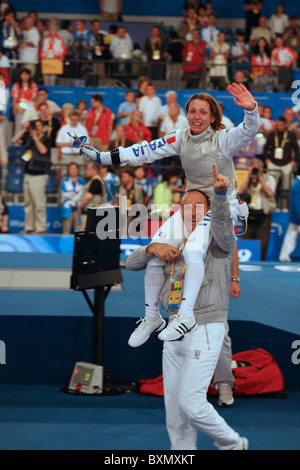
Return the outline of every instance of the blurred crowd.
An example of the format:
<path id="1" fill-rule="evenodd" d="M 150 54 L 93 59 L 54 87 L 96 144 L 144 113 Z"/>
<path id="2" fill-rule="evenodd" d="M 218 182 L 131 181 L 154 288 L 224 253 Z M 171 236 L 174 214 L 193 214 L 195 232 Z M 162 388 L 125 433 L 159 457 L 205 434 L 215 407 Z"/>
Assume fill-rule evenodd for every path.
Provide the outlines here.
<path id="1" fill-rule="evenodd" d="M 0 68 L 5 77 L 6 84 L 14 82 L 20 66 L 29 69 L 34 80 L 46 86 L 55 85 L 59 76 L 83 79 L 86 85 L 97 85 L 100 79 L 113 78 L 129 88 L 132 79 L 136 79 L 142 75 L 146 75 L 152 80 L 183 80 L 186 88 L 199 88 L 224 89 L 229 80 L 237 79 L 246 83 L 255 91 L 284 91 L 289 89 L 293 78 L 293 71 L 299 66 L 300 34 L 299 20 L 295 14 L 287 16 L 283 2 L 274 6 L 274 12 L 269 19 L 263 15 L 263 4 L 255 0 L 245 1 L 245 27 L 235 29 L 220 27 L 217 13 L 214 9 L 212 2 L 203 3 L 196 0 L 184 1 L 182 17 L 177 25 L 165 28 L 162 24 L 149 25 L 149 37 L 140 45 L 138 37 L 127 31 L 126 22 L 122 22 L 122 13 L 119 2 L 103 0 L 105 5 L 101 7 L 101 16 L 89 21 L 78 19 L 74 21 L 51 18 L 47 20 L 41 19 L 37 11 L 32 11 L 22 18 L 18 18 L 13 7 L 6 1 L 1 0 L 0 47 L 1 45 Z M 114 22 L 105 31 L 101 26 L 101 20 Z M 117 11 L 109 14 L 103 8 L 113 8 Z"/>
<path id="2" fill-rule="evenodd" d="M 151 165 L 107 168 L 97 168 L 78 159 L 78 149 L 73 148 L 68 133 L 88 136 L 94 147 L 101 151 L 112 150 L 119 146 L 125 147 L 163 137 L 167 134 L 186 127 L 185 111 L 178 102 L 176 90 L 169 89 L 165 95 L 165 105 L 157 94 L 156 80 L 178 78 L 185 80 L 187 88 L 205 88 L 209 82 L 214 89 L 223 89 L 232 78 L 254 89 L 283 91 L 291 82 L 293 70 L 297 67 L 300 33 L 297 17 L 284 15 L 284 4 L 278 4 L 274 13 L 270 19 L 246 9 L 246 29 L 237 31 L 230 44 L 229 32 L 218 28 L 217 15 L 210 2 L 185 1 L 182 22 L 165 38 L 160 27 L 154 24 L 142 51 L 126 31 L 126 23 L 103 32 L 99 19 L 92 21 L 89 28 L 83 20 L 77 20 L 74 26 L 65 20 L 61 25 L 55 18 L 46 21 L 40 20 L 36 12 L 30 12 L 25 18 L 17 19 L 13 7 L 2 1 L 0 77 L 5 83 L 7 95 L 11 97 L 11 110 L 13 117 L 13 137 L 8 139 L 7 127 L 7 110 L 0 108 L 0 162 L 8 170 L 0 199 L 0 226 L 2 232 L 8 232 L 9 207 L 3 197 L 4 189 L 7 199 L 11 194 L 22 193 L 25 213 L 24 234 L 36 233 L 43 234 L 47 231 L 46 205 L 50 194 L 58 195 L 55 203 L 61 205 L 62 233 L 67 234 L 84 229 L 88 207 L 105 202 L 116 204 L 120 196 L 126 196 L 128 207 L 136 203 L 147 205 L 150 216 L 162 221 L 174 210 L 185 188 L 185 178 L 178 155 Z M 286 107 L 282 116 L 273 119 L 272 107 L 259 104 L 261 127 L 255 138 L 233 158 L 239 192 L 248 203 L 250 212 L 247 230 L 244 237 L 261 239 L 262 259 L 266 259 L 272 212 L 276 209 L 288 211 L 294 182 L 298 179 L 300 128 L 300 106 Z M 107 107 L 100 92 L 92 95 L 89 102 L 82 99 L 74 105 L 66 101 L 61 107 L 48 98 L 47 85 L 56 85 L 57 73 L 42 73 L 43 61 L 68 59 L 80 60 L 81 71 L 89 64 L 91 73 L 101 77 L 114 76 L 128 85 L 124 100 L 119 102 L 117 113 Z M 219 102 L 224 124 L 228 129 L 240 123 L 229 120 L 224 104 Z M 129 78 L 136 79 L 136 88 L 131 88 Z M 115 14 L 118 21 L 122 19 L 119 9 Z"/>

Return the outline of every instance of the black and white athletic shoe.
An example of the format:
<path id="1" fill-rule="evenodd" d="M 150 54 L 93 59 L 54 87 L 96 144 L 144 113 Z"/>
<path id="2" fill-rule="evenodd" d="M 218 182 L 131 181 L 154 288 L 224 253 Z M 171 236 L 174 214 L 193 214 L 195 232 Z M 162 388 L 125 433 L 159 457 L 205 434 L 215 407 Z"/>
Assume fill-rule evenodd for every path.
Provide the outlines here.
<path id="1" fill-rule="evenodd" d="M 189 332 L 197 326 L 194 316 L 190 318 L 185 318 L 179 313 L 174 316 L 167 326 L 158 336 L 159 339 L 163 341 L 174 341 L 182 339 L 185 334 Z"/>

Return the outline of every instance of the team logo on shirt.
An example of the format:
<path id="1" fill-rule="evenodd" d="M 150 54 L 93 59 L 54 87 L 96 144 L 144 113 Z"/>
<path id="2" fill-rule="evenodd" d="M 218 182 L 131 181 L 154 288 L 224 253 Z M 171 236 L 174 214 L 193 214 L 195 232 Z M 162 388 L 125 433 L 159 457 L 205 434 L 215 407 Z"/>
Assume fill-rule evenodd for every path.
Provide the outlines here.
<path id="1" fill-rule="evenodd" d="M 194 352 L 194 356 L 196 360 L 199 360 L 200 359 L 201 351 L 199 350 L 195 350 Z"/>

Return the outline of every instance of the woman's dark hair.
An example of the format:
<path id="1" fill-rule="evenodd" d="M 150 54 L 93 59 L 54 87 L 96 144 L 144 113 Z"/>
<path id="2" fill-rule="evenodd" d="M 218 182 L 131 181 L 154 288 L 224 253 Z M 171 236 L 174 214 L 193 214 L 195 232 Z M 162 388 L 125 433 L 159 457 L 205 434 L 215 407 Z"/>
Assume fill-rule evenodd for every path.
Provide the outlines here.
<path id="1" fill-rule="evenodd" d="M 258 44 L 258 42 L 262 39 L 263 39 L 265 43 L 265 47 L 264 49 L 267 56 L 267 57 L 271 57 L 271 51 L 270 47 L 268 43 L 264 37 L 260 37 L 257 41 L 254 47 L 252 52 L 254 56 L 258 56 L 260 54 L 260 50 Z"/>

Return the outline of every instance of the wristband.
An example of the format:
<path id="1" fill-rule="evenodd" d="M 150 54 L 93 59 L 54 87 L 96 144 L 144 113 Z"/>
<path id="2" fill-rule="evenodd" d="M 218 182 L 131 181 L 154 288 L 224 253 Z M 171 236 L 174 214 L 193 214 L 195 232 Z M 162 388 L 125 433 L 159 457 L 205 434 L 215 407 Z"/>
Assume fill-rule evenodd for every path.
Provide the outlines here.
<path id="1" fill-rule="evenodd" d="M 238 277 L 236 278 L 232 278 L 231 281 L 234 282 L 238 282 L 239 283 L 240 282 L 240 278 Z"/>
<path id="2" fill-rule="evenodd" d="M 226 188 L 225 192 L 218 192 L 215 190 L 214 189 L 215 194 L 223 196 L 224 195 L 226 195 L 228 190 Z"/>

